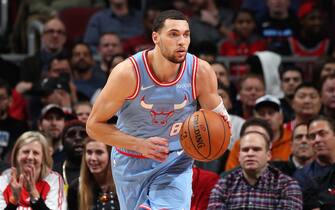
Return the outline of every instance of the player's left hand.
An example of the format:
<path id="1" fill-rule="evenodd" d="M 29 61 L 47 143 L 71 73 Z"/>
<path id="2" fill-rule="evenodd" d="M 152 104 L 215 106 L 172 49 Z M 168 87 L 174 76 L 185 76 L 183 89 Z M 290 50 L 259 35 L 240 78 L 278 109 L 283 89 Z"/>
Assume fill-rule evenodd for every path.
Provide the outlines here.
<path id="1" fill-rule="evenodd" d="M 144 140 L 144 141 L 139 152 L 145 157 L 153 159 L 157 161 L 162 162 L 166 160 L 168 156 L 169 151 L 168 144 L 168 140 L 164 138 L 158 137 L 151 137 L 149 138 Z"/>

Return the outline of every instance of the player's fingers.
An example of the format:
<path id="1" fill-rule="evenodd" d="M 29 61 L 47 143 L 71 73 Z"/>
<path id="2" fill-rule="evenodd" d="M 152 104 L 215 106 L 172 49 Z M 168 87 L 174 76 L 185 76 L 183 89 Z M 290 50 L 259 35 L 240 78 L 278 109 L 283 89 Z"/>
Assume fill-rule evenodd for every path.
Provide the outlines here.
<path id="1" fill-rule="evenodd" d="M 168 155 L 169 154 L 163 153 L 156 153 L 151 155 L 154 157 L 152 158 L 160 162 L 163 162 L 167 159 Z"/>
<path id="2" fill-rule="evenodd" d="M 168 140 L 164 138 L 159 137 L 155 137 L 157 138 L 152 139 L 152 142 L 156 144 L 164 146 L 168 146 Z"/>

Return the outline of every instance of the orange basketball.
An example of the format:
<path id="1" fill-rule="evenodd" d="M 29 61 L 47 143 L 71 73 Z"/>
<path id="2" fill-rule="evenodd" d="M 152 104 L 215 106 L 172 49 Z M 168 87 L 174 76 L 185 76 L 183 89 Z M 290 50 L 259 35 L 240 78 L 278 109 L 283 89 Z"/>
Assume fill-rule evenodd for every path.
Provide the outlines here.
<path id="1" fill-rule="evenodd" d="M 212 111 L 206 110 L 201 110 L 194 113 L 187 118 L 184 122 L 181 129 L 180 134 L 180 142 L 185 152 L 191 157 L 196 160 L 206 162 L 214 160 L 220 157 L 227 149 L 230 142 L 231 132 L 227 121 L 226 121 L 218 114 Z"/>

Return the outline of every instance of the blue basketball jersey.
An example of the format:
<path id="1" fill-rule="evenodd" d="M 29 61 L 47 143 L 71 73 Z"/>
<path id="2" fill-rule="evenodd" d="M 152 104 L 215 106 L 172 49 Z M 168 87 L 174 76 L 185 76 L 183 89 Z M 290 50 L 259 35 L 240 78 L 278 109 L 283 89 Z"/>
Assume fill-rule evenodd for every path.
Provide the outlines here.
<path id="1" fill-rule="evenodd" d="M 121 131 L 130 135 L 145 138 L 156 136 L 169 139 L 169 151 L 181 150 L 181 146 L 179 140 L 179 132 L 184 121 L 189 115 L 196 111 L 197 101 L 196 103 L 195 80 L 195 76 L 198 65 L 198 60 L 194 55 L 187 53 L 185 61 L 181 63 L 178 75 L 174 81 L 167 83 L 162 83 L 158 80 L 149 66 L 147 60 L 148 51 L 142 51 L 129 58 L 132 63 L 137 76 L 137 83 L 135 93 L 127 99 L 117 114 L 118 118 L 117 126 Z M 123 152 L 136 155 L 136 153 L 119 148 Z"/>

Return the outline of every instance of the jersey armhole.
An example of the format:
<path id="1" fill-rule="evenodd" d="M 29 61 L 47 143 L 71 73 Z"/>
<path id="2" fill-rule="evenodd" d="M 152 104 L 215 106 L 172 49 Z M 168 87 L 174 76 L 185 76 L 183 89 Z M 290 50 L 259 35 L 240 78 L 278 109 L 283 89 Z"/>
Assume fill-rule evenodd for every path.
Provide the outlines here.
<path id="1" fill-rule="evenodd" d="M 140 78 L 139 68 L 137 63 L 135 59 L 133 58 L 135 57 L 129 57 L 129 59 L 131 62 L 133 66 L 134 71 L 136 75 L 136 87 L 134 93 L 126 98 L 126 100 L 131 100 L 135 98 L 137 97 L 135 96 L 137 96 L 139 92 Z"/>
<path id="2" fill-rule="evenodd" d="M 195 56 L 193 56 L 192 74 L 192 95 L 194 100 L 198 99 L 197 98 L 196 82 L 196 76 L 198 68 L 198 58 Z"/>

